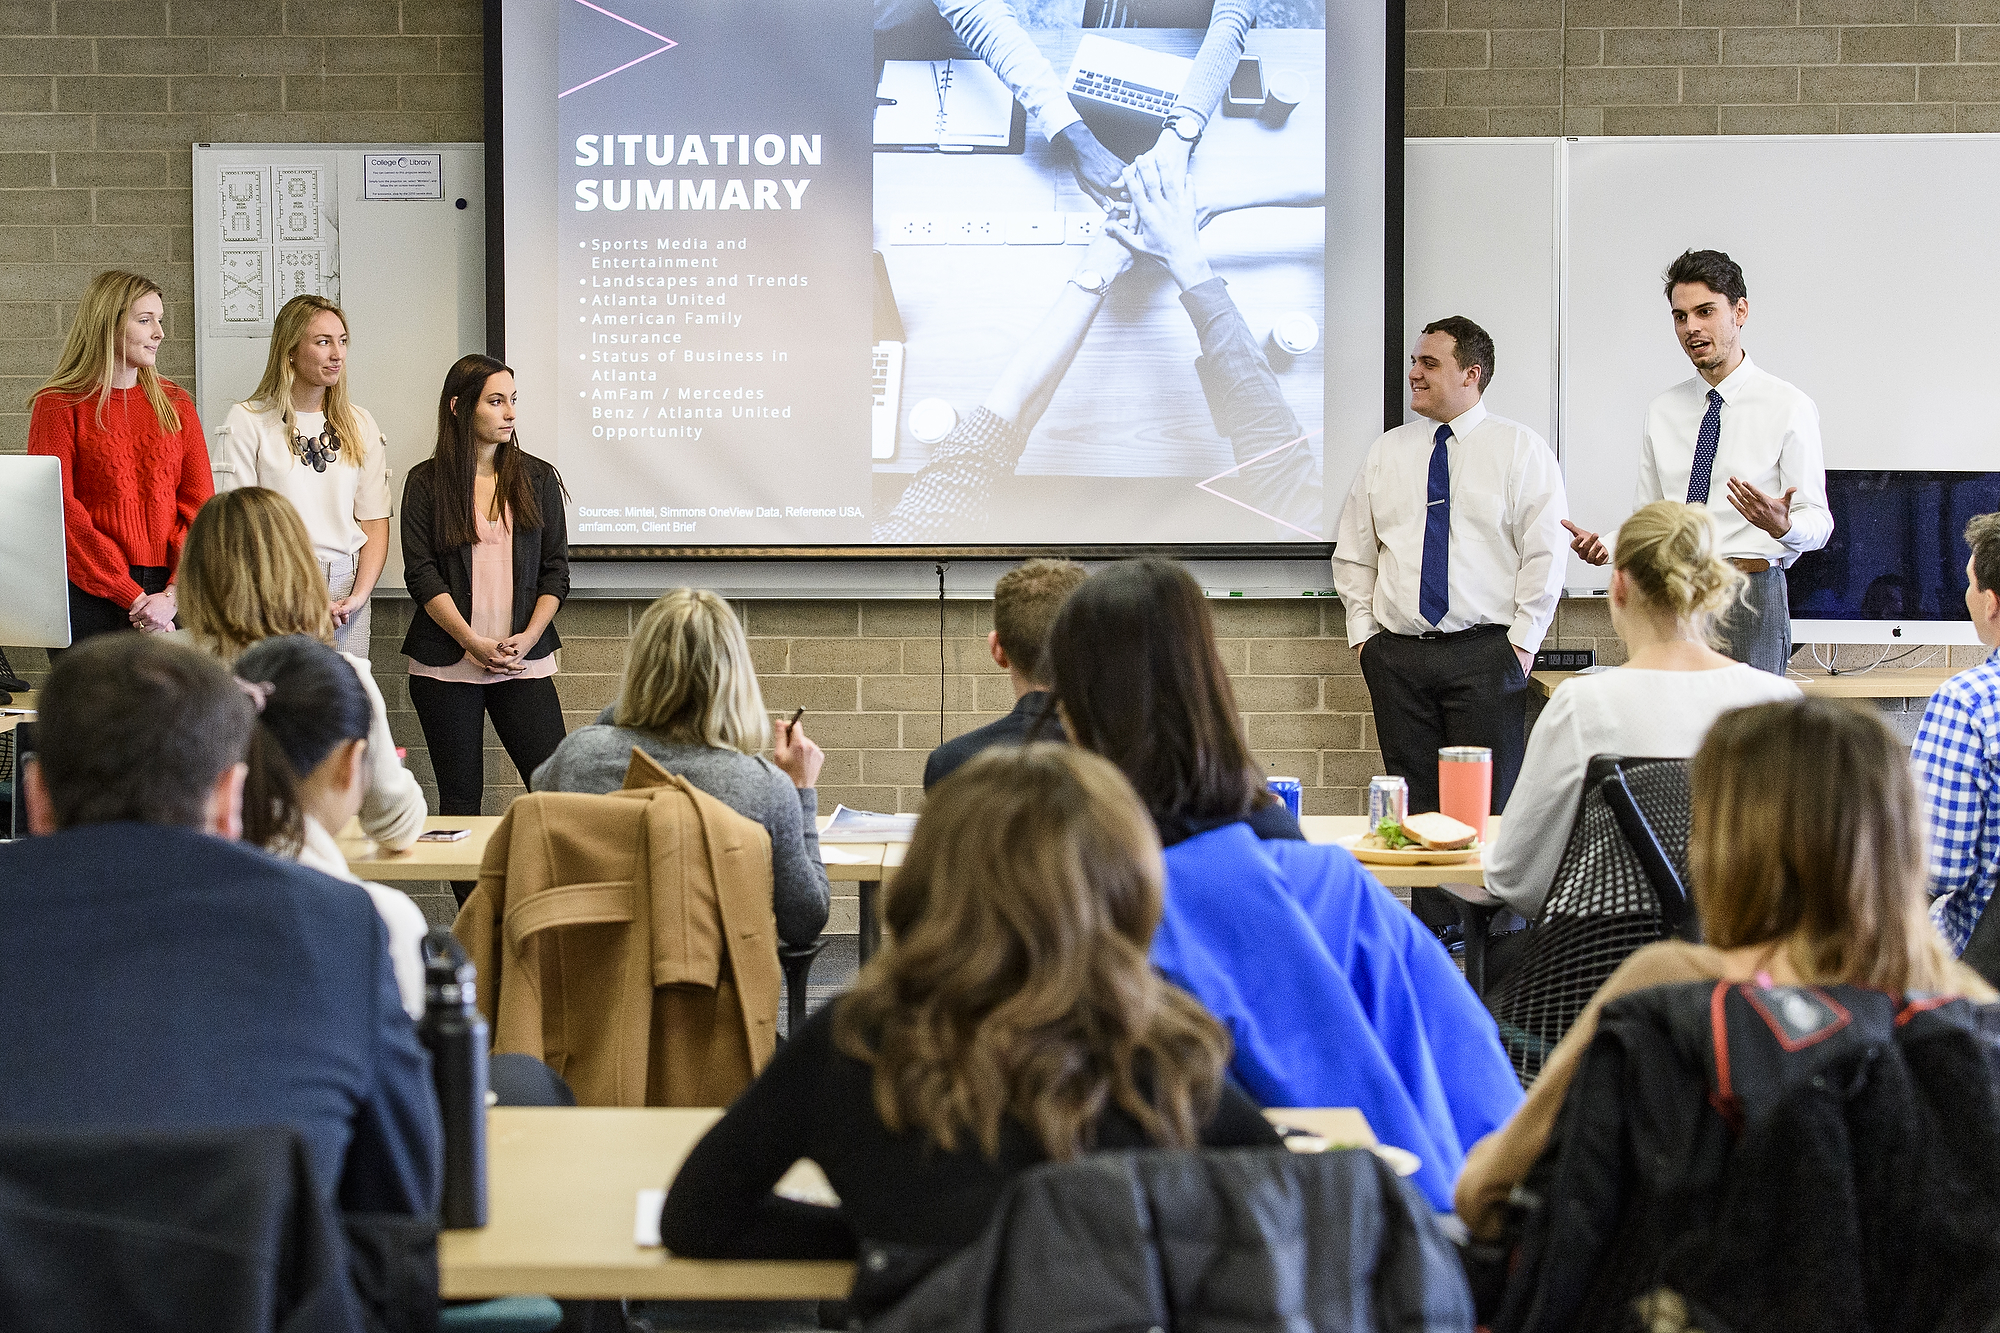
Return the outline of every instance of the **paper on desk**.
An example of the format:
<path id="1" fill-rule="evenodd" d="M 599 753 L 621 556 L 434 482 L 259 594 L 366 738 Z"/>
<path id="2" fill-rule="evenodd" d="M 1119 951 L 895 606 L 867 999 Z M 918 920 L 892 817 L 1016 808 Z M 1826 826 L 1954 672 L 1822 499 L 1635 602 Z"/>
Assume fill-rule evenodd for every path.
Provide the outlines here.
<path id="1" fill-rule="evenodd" d="M 637 1190 L 635 1215 L 634 1240 L 637 1246 L 645 1248 L 658 1248 L 662 1246 L 660 1227 L 661 1217 L 666 1191 L 663 1187 Z"/>
<path id="2" fill-rule="evenodd" d="M 839 1198 L 816 1164 L 804 1159 L 794 1163 L 773 1189 L 779 1196 L 799 1202 L 831 1207 L 839 1207 Z M 660 1221 L 666 1190 L 656 1188 L 637 1190 L 635 1210 L 634 1239 L 636 1245 L 646 1248 L 661 1248 Z"/>
<path id="3" fill-rule="evenodd" d="M 818 835 L 821 843 L 863 843 L 908 842 L 912 837 L 918 816 L 914 814 L 885 814 L 851 809 L 838 804 L 827 825 Z"/>

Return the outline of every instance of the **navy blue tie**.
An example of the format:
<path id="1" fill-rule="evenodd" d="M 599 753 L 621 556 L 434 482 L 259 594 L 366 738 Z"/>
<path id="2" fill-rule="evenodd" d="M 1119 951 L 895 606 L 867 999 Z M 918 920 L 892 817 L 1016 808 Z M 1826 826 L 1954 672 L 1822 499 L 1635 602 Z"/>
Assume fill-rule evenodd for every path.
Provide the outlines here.
<path id="1" fill-rule="evenodd" d="M 1446 423 L 1437 428 L 1428 474 L 1425 532 L 1421 573 L 1419 610 L 1423 619 L 1435 627 L 1445 619 L 1449 606 L 1449 545 L 1450 523 L 1448 441 L 1452 434 L 1451 427 Z"/>
<path id="2" fill-rule="evenodd" d="M 1720 416 L 1723 400 L 1718 391 L 1711 388 L 1707 395 L 1709 405 L 1699 430 L 1686 499 L 1689 505 L 1705 505 L 1709 497 L 1714 463 L 1719 446 Z"/>

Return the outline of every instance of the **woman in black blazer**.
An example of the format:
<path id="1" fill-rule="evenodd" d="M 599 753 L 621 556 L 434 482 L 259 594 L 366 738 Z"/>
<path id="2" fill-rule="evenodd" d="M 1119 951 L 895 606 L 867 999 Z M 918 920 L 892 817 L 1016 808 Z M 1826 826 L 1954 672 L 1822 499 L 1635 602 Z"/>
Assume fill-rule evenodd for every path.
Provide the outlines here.
<path id="1" fill-rule="evenodd" d="M 553 680 L 559 638 L 551 623 L 569 589 L 563 485 L 555 467 L 524 452 L 514 437 L 515 391 L 512 370 L 494 358 L 476 354 L 461 358 L 447 374 L 439 402 L 437 443 L 432 457 L 410 469 L 400 514 L 406 586 L 417 607 L 401 648 L 409 659 L 409 692 L 428 745 L 443 815 L 479 814 L 483 797 L 483 716 L 488 716 L 524 782 L 564 738 L 565 729 Z"/>

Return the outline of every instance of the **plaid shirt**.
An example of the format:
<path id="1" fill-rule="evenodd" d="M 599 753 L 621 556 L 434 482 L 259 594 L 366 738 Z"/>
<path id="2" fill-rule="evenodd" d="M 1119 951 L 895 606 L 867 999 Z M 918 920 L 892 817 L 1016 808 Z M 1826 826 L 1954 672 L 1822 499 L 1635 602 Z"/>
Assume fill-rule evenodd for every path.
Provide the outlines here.
<path id="1" fill-rule="evenodd" d="M 1926 802 L 1929 828 L 1929 872 L 1933 922 L 1956 952 L 1962 952 L 2000 877 L 2000 649 L 1983 663 L 1948 679 L 1931 698 L 1913 744 L 1912 763 Z"/>

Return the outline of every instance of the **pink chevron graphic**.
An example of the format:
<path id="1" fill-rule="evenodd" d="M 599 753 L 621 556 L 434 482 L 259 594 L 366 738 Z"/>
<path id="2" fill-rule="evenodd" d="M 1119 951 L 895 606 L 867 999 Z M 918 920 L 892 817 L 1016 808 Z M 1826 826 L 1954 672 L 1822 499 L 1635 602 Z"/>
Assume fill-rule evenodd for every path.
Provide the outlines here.
<path id="1" fill-rule="evenodd" d="M 575 0 L 580 4 L 660 41 L 663 45 L 635 59 L 590 79 L 558 94 L 558 100 L 593 84 L 634 66 L 675 47 L 679 43 L 588 0 Z"/>
<path id="2" fill-rule="evenodd" d="M 1213 489 L 1211 484 L 1240 471 L 1245 467 L 1305 443 L 1321 431 L 1315 430 L 1257 455 L 1196 484 L 1197 488 L 1229 503 L 1236 505 L 1315 541 L 1327 540 L 1322 534 L 1313 533 Z"/>

